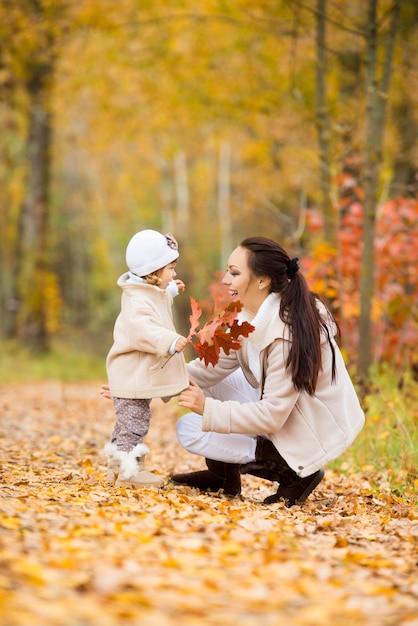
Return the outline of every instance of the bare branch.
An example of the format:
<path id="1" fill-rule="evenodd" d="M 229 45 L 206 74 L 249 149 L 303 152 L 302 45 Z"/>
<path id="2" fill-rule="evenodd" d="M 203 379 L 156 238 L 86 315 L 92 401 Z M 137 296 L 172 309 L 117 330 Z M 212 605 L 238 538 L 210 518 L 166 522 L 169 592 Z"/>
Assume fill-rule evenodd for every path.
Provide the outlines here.
<path id="1" fill-rule="evenodd" d="M 362 27 L 354 28 L 350 27 L 343 24 L 339 21 L 335 20 L 327 15 L 325 15 L 325 20 L 331 24 L 337 27 L 341 30 L 351 33 L 358 36 L 365 36 L 365 32 L 360 28 Z M 316 16 L 321 15 L 320 11 L 314 6 L 309 6 L 304 3 L 298 0 L 290 0 L 291 3 L 311 13 Z"/>

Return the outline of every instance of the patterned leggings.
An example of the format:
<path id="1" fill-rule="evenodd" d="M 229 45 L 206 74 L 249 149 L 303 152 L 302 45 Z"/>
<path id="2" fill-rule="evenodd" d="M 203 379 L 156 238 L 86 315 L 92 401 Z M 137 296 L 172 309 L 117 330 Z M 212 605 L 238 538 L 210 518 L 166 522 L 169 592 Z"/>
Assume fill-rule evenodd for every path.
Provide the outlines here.
<path id="1" fill-rule="evenodd" d="M 137 399 L 115 398 L 114 396 L 113 400 L 116 416 L 116 421 L 112 435 L 111 442 L 115 444 L 119 450 L 126 452 L 130 452 L 136 445 L 143 442 L 143 438 L 148 432 L 151 418 L 150 403 L 151 399 Z"/>

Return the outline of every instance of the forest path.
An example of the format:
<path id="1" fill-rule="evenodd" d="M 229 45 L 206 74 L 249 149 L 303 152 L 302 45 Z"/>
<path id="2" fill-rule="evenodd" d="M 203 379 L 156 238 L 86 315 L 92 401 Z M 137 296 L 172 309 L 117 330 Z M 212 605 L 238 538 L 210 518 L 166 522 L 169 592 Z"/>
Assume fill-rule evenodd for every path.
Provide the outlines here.
<path id="1" fill-rule="evenodd" d="M 112 403 L 99 397 L 98 384 L 49 382 L 0 385 L 1 488 L 0 507 L 0 626 L 114 626 L 120 624 L 148 626 L 196 625 L 225 626 L 353 626 L 418 626 L 418 515 L 412 504 L 390 494 L 384 475 L 354 474 L 348 477 L 328 469 L 324 480 L 304 505 L 286 509 L 281 502 L 266 507 L 261 500 L 274 491 L 275 485 L 253 477 L 243 476 L 243 499 L 229 499 L 167 484 L 161 490 L 134 490 L 113 487 L 105 481 L 105 458 L 101 452 L 111 433 L 114 419 Z M 147 443 L 151 450 L 146 466 L 167 478 L 172 472 L 202 469 L 202 460 L 184 452 L 176 441 L 174 428 L 177 417 L 176 401 L 166 405 L 156 400 Z M 372 480 L 380 489 L 372 489 Z"/>

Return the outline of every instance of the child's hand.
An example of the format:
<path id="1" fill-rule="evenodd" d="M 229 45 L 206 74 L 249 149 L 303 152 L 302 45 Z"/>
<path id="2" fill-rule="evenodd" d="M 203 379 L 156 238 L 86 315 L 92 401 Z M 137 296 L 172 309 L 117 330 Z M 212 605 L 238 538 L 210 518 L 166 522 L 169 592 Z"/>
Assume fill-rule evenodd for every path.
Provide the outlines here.
<path id="1" fill-rule="evenodd" d="M 188 342 L 186 338 L 184 337 L 180 337 L 177 341 L 175 345 L 175 351 L 177 352 L 181 352 L 186 346 Z"/>
<path id="2" fill-rule="evenodd" d="M 181 280 L 180 279 L 176 279 L 175 282 L 180 293 L 185 291 L 185 283 Z"/>
<path id="3" fill-rule="evenodd" d="M 109 385 L 105 384 L 102 384 L 100 387 L 100 392 L 99 392 L 103 397 L 108 399 L 112 399 L 112 397 L 110 393 L 110 390 Z"/>

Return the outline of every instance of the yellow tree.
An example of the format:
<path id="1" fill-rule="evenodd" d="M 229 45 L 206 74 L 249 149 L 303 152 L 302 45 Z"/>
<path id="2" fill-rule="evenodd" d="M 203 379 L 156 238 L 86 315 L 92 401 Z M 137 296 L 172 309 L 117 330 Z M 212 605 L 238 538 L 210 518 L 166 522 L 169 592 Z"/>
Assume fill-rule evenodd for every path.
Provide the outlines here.
<path id="1" fill-rule="evenodd" d="M 34 0 L 20 0 L 12 3 L 5 0 L 0 5 L 0 26 L 2 37 L 2 57 L 4 68 L 13 86 L 14 105 L 18 105 L 25 119 L 26 143 L 24 163 L 25 181 L 15 226 L 12 277 L 9 296 L 16 304 L 12 311 L 14 317 L 8 328 L 9 334 L 17 337 L 35 350 L 45 350 L 48 345 L 48 325 L 52 323 L 54 303 L 57 299 L 55 279 L 49 268 L 48 251 L 48 233 L 51 133 L 51 116 L 49 106 L 49 98 L 56 51 L 56 43 L 63 29 L 65 5 L 61 2 L 45 2 Z"/>
<path id="2" fill-rule="evenodd" d="M 182 251 L 179 269 L 184 271 L 191 290 L 201 289 L 200 297 L 214 269 L 222 267 L 228 248 L 249 233 L 272 235 L 299 252 L 305 247 L 304 220 L 310 206 L 317 206 L 332 219 L 330 180 L 321 179 L 320 171 L 329 176 L 339 165 L 344 129 L 351 123 L 354 128 L 351 144 L 360 150 L 363 142 L 362 54 L 353 50 L 360 69 L 356 73 L 346 68 L 352 39 L 364 36 L 364 3 L 318 2 L 263 0 L 239 0 L 233 3 L 204 0 L 197 6 L 188 0 L 145 3 L 138 0 L 61 2 L 19 0 L 9 6 L 15 9 L 1 21 L 10 71 L 15 77 L 30 68 L 29 59 L 38 59 L 46 65 L 42 90 L 49 122 L 54 121 L 52 161 L 53 202 L 43 214 L 50 227 L 46 235 L 52 255 L 53 274 L 58 276 L 65 303 L 66 321 L 80 329 L 96 323 L 110 325 L 117 307 L 117 292 L 112 300 L 107 295 L 114 287 L 115 273 L 124 268 L 123 249 L 133 231 L 145 227 L 172 229 L 180 240 Z M 25 107 L 20 103 L 21 112 L 30 111 L 31 96 L 24 79 L 20 78 Z M 27 307 L 30 311 L 28 281 L 22 281 Z M 44 301 L 48 325 L 53 307 Z M 317 142 L 317 127 L 323 130 L 320 151 Z M 327 48 L 328 58 L 318 58 Z"/>

